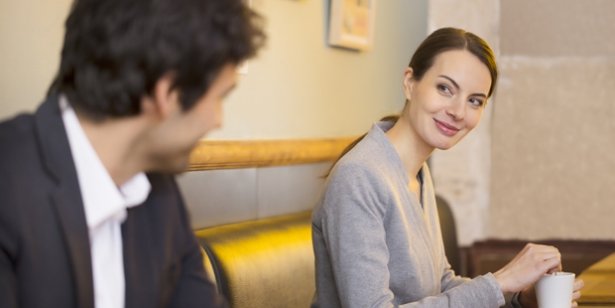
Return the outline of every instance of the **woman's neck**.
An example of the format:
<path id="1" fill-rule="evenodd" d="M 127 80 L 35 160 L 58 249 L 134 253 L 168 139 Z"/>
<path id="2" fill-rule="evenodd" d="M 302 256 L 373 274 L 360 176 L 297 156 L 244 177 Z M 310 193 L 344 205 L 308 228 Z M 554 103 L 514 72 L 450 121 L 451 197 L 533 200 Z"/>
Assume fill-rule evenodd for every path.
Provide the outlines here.
<path id="1" fill-rule="evenodd" d="M 402 116 L 386 134 L 396 150 L 401 160 L 410 181 L 416 181 L 416 178 L 420 170 L 425 162 L 434 150 L 434 148 L 426 144 L 416 132 L 407 119 Z"/>

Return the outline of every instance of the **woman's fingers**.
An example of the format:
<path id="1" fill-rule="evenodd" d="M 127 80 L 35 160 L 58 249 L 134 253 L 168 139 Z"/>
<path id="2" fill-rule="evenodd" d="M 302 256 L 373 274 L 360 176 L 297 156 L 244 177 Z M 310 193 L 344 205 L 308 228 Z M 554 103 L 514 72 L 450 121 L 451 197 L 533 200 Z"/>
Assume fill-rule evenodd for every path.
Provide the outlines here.
<path id="1" fill-rule="evenodd" d="M 584 281 L 581 279 L 575 279 L 575 281 L 573 287 L 573 291 L 577 291 L 581 290 L 584 286 Z"/>
<path id="2" fill-rule="evenodd" d="M 576 291 L 574 292 L 573 292 L 572 296 L 572 300 L 574 301 L 578 300 L 581 296 L 581 292 L 580 291 Z"/>
<path id="3" fill-rule="evenodd" d="M 553 256 L 551 256 L 545 259 L 543 263 L 545 267 L 544 272 L 548 273 L 552 273 L 559 272 L 562 270 L 561 260 L 561 256 L 558 251 L 557 254 Z"/>
<path id="4" fill-rule="evenodd" d="M 541 256 L 545 259 L 545 263 L 547 267 L 547 273 L 551 273 L 558 272 L 562 270 L 561 255 L 558 249 L 552 246 L 544 246 L 540 245 L 541 249 Z"/>
<path id="5" fill-rule="evenodd" d="M 541 269 L 542 273 L 561 270 L 561 255 L 558 249 L 553 246 L 543 245 L 528 243 L 522 251 L 521 255 L 527 255 L 531 257 L 536 263 L 545 266 Z"/>
<path id="6" fill-rule="evenodd" d="M 581 279 L 575 279 L 573 287 L 573 292 L 572 297 L 573 303 L 573 307 L 576 307 L 576 302 L 581 296 L 581 291 L 580 291 L 584 286 L 584 281 Z"/>

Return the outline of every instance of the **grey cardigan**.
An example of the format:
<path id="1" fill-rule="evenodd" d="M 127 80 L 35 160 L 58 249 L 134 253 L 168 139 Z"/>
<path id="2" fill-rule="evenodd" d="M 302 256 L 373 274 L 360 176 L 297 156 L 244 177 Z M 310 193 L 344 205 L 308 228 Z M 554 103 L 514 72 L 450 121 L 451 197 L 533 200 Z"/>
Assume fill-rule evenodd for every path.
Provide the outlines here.
<path id="1" fill-rule="evenodd" d="M 313 244 L 316 260 L 316 293 L 312 307 L 498 307 L 505 304 L 505 300 L 497 282 L 491 273 L 472 279 L 459 277 L 452 271 L 444 253 L 443 245 L 431 177 L 427 165 L 422 167 L 422 203 L 407 189 L 408 179 L 399 156 L 384 133 L 393 125 L 389 122 L 380 122 L 372 128 L 362 141 L 358 144 L 337 163 L 329 177 L 323 194 L 313 213 Z"/>

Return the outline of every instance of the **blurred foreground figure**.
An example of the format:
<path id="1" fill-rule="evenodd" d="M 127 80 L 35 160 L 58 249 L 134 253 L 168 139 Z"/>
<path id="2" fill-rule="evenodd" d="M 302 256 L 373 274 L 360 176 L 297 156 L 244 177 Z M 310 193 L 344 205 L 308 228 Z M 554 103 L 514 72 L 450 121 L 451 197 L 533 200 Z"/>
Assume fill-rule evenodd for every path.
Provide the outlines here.
<path id="1" fill-rule="evenodd" d="M 187 213 L 173 176 L 187 167 L 189 154 L 199 139 L 220 125 L 223 99 L 236 85 L 236 66 L 256 54 L 264 40 L 259 17 L 239 0 L 75 0 L 66 23 L 66 32 L 59 71 L 45 100 L 34 114 L 21 115 L 0 124 L 0 307 L 114 308 L 121 307 L 216 307 L 225 305 L 217 296 L 213 285 L 205 278 L 200 250 L 191 230 Z"/>

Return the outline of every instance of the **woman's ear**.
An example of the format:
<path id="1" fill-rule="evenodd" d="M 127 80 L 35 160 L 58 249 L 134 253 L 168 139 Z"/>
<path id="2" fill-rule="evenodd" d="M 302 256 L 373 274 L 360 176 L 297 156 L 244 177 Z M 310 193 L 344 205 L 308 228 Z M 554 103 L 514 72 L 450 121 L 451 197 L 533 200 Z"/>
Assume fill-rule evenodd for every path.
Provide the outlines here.
<path id="1" fill-rule="evenodd" d="M 412 96 L 412 91 L 415 83 L 415 79 L 413 77 L 413 72 L 412 68 L 408 67 L 404 70 L 403 86 L 404 90 L 404 94 L 406 98 L 407 101 L 410 101 Z"/>
<path id="2" fill-rule="evenodd" d="M 142 112 L 153 114 L 161 118 L 165 118 L 175 110 L 179 109 L 180 107 L 178 90 L 173 88 L 173 74 L 167 73 L 160 78 L 155 84 L 152 93 L 142 100 Z"/>

